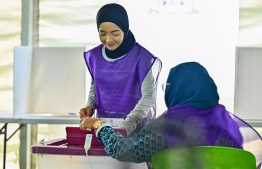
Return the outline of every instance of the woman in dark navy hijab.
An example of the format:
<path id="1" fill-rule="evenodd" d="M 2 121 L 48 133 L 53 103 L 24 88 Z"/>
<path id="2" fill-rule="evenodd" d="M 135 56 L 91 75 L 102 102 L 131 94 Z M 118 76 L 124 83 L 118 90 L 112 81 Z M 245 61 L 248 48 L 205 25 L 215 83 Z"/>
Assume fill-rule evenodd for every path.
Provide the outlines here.
<path id="1" fill-rule="evenodd" d="M 199 64 L 195 62 L 185 63 L 171 69 L 166 83 L 165 94 L 165 101 L 167 107 L 172 107 L 176 105 L 188 105 L 194 107 L 198 109 L 207 109 L 212 108 L 218 105 L 219 97 L 217 92 L 217 88 L 213 80 L 209 75 L 207 71 L 204 67 Z"/>
<path id="2" fill-rule="evenodd" d="M 101 7 L 97 13 L 96 20 L 99 37 L 102 44 L 84 53 L 85 62 L 92 78 L 92 80 L 87 103 L 85 107 L 80 110 L 80 122 L 86 117 L 110 118 L 112 119 L 116 118 L 125 120 L 120 125 L 120 127 L 126 129 L 129 135 L 135 131 L 139 131 L 146 123 L 154 119 L 156 114 L 155 109 L 157 82 L 158 76 L 161 70 L 161 61 L 146 49 L 138 43 L 137 43 L 133 34 L 129 28 L 129 21 L 127 13 L 124 7 L 115 3 L 110 3 Z"/>
<path id="3" fill-rule="evenodd" d="M 106 4 L 98 11 L 96 20 L 97 24 L 97 28 L 101 36 L 101 34 L 103 34 L 107 35 L 103 32 L 101 32 L 101 24 L 105 27 L 107 26 L 108 22 L 112 23 L 118 26 L 123 33 L 123 39 L 121 44 L 115 48 L 112 47 L 107 45 L 107 43 L 100 39 L 106 39 L 101 37 L 99 38 L 106 47 L 105 50 L 106 55 L 110 58 L 114 59 L 122 56 L 129 52 L 136 42 L 135 38 L 133 34 L 129 28 L 129 21 L 128 16 L 126 11 L 121 5 L 117 4 Z"/>
<path id="4" fill-rule="evenodd" d="M 112 127 L 99 118 L 85 118 L 80 125 L 81 130 L 88 128 L 95 129 L 97 122 L 101 122 L 96 131 L 97 137 L 103 144 L 108 155 L 120 161 L 135 162 L 141 162 L 150 161 L 152 155 L 159 151 L 166 149 L 195 146 L 216 146 L 229 147 L 243 149 L 243 145 L 248 145 L 247 150 L 251 152 L 256 156 L 257 164 L 262 162 L 262 151 L 261 147 L 262 143 L 261 138 L 253 128 L 242 120 L 228 112 L 224 106 L 219 103 L 219 96 L 217 91 L 217 87 L 205 68 L 197 62 L 188 62 L 177 65 L 170 70 L 166 83 L 165 96 L 166 107 L 169 109 L 153 121 L 145 126 L 140 132 L 130 137 L 125 138 L 120 134 L 114 131 Z M 247 133 L 240 133 L 239 128 L 244 127 Z M 253 146 L 257 150 L 250 150 Z M 248 140 L 244 139 L 242 138 L 248 138 Z"/>

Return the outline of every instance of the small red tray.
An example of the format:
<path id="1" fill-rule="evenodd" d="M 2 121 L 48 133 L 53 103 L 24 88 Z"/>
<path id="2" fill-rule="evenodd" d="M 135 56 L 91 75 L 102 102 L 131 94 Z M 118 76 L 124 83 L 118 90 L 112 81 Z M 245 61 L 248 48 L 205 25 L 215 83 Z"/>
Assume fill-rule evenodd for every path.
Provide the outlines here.
<path id="1" fill-rule="evenodd" d="M 103 146 L 101 142 L 97 138 L 94 130 L 88 131 L 83 131 L 78 127 L 66 127 L 66 133 L 67 141 L 68 145 L 84 145 L 85 143 L 86 134 L 92 134 L 92 140 L 91 147 L 98 147 Z M 125 137 L 127 137 L 127 133 L 126 129 L 119 128 L 115 128 L 113 129 L 117 131 Z"/>

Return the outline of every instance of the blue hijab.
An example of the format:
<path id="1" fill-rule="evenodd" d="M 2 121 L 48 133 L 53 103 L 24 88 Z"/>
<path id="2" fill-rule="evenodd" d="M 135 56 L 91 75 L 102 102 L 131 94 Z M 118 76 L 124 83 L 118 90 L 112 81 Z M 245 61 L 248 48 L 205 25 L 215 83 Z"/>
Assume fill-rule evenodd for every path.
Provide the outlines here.
<path id="1" fill-rule="evenodd" d="M 167 79 L 166 84 L 167 84 L 165 92 L 165 102 L 167 107 L 170 108 L 177 105 L 188 105 L 194 107 L 198 109 L 208 109 L 214 107 L 218 105 L 219 97 L 217 90 L 217 87 L 213 80 L 209 75 L 207 71 L 203 66 L 196 62 L 187 62 L 178 65 L 172 68 Z"/>
<path id="2" fill-rule="evenodd" d="M 100 8 L 98 12 L 96 17 L 97 27 L 98 31 L 101 23 L 106 22 L 111 22 L 115 24 L 122 30 L 124 34 L 124 38 L 122 43 L 121 44 L 118 48 L 114 50 L 110 50 L 106 48 L 105 49 L 106 54 L 109 58 L 113 59 L 118 58 L 124 55 L 129 52 L 130 49 L 132 48 L 136 41 L 134 36 L 130 30 L 129 27 L 129 21 L 127 13 L 124 7 L 118 4 L 114 3 L 109 3 L 111 4 L 107 4 Z"/>

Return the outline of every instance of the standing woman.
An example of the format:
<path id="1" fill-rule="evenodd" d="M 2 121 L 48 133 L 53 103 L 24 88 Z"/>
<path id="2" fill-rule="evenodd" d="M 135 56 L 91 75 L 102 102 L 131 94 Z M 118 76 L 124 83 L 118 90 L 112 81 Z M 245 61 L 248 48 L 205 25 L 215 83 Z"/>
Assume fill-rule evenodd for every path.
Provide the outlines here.
<path id="1" fill-rule="evenodd" d="M 155 107 L 157 83 L 158 76 L 161 70 L 161 61 L 138 43 L 129 28 L 129 22 L 127 12 L 121 5 L 113 3 L 104 5 L 98 12 L 96 19 L 99 37 L 102 44 L 84 53 L 84 57 L 86 62 L 87 67 L 91 75 L 92 80 L 86 107 L 80 110 L 80 122 L 86 117 L 93 117 L 95 110 L 98 118 L 121 118 L 125 119 L 119 127 L 127 129 L 128 136 L 136 130 L 138 131 L 148 122 L 155 118 Z"/>

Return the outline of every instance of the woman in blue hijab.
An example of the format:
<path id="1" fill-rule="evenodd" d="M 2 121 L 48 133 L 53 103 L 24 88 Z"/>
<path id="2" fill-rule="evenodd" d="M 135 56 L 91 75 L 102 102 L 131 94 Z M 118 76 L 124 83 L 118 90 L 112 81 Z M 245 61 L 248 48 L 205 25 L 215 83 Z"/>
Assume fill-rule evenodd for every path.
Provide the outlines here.
<path id="1" fill-rule="evenodd" d="M 145 126 L 141 131 L 130 137 L 125 138 L 120 134 L 115 132 L 113 128 L 102 120 L 89 118 L 84 119 L 80 126 L 83 131 L 87 128 L 95 129 L 98 139 L 103 143 L 104 148 L 108 155 L 120 161 L 133 162 L 137 163 L 150 161 L 151 156 L 157 152 L 166 149 L 194 146 L 219 146 L 243 149 L 243 138 L 240 132 L 238 123 L 234 121 L 236 119 L 244 124 L 242 120 L 229 113 L 223 105 L 219 104 L 219 96 L 217 91 L 217 87 L 213 80 L 209 75 L 207 71 L 203 66 L 196 62 L 186 62 L 173 67 L 170 71 L 166 82 L 165 97 L 165 102 L 168 110 L 153 121 Z M 256 135 L 260 142 L 261 144 L 261 139 L 259 135 Z M 251 127 L 246 124 L 246 126 Z"/>
<path id="2" fill-rule="evenodd" d="M 89 50 L 84 53 L 84 58 L 92 80 L 91 81 L 88 99 L 85 107 L 80 109 L 80 121 L 86 117 L 113 118 L 123 119 L 124 120 L 120 125 L 120 127 L 126 129 L 129 135 L 140 130 L 144 125 L 154 119 L 156 114 L 155 109 L 156 93 L 158 77 L 161 70 L 161 61 L 145 48 L 138 43 L 135 38 L 129 27 L 129 21 L 127 12 L 124 7 L 119 4 L 113 3 L 104 5 L 100 8 L 97 14 L 96 19 L 98 33 L 101 44 Z"/>
<path id="3" fill-rule="evenodd" d="M 213 80 L 209 75 L 206 69 L 199 64 L 195 62 L 185 63 L 171 69 L 166 83 L 165 92 L 165 100 L 167 108 L 173 107 L 177 105 L 189 105 L 198 109 L 207 109 L 212 108 L 218 105 L 219 97 L 217 92 L 217 88 Z"/>

